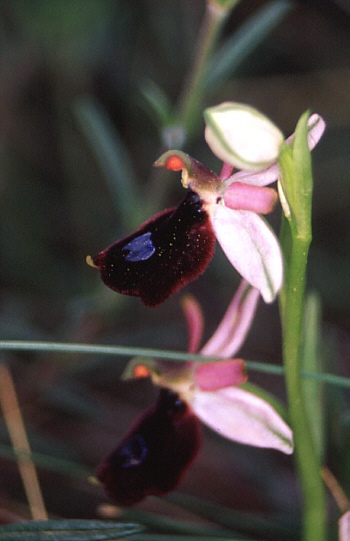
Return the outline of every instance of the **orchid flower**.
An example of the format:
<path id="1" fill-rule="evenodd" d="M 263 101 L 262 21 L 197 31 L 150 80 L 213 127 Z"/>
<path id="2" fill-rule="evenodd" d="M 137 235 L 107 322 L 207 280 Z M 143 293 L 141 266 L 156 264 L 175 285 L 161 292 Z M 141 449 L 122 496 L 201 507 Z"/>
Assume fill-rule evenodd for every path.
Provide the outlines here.
<path id="1" fill-rule="evenodd" d="M 218 358 L 218 362 L 188 362 L 181 365 L 167 361 L 151 361 L 141 362 L 137 359 L 130 362 L 124 377 L 151 377 L 154 384 L 161 387 L 160 399 L 144 414 L 109 457 L 103 461 L 98 470 L 98 477 L 111 497 L 120 505 L 129 505 L 138 502 L 149 494 L 159 495 L 175 488 L 198 452 L 201 437 L 199 420 L 230 440 L 254 446 L 277 449 L 288 454 L 293 453 L 293 436 L 290 428 L 270 403 L 241 386 L 246 380 L 243 359 L 233 358 L 243 343 L 252 323 L 259 297 L 259 291 L 243 280 L 217 329 L 205 345 L 200 349 L 200 353 Z M 203 328 L 203 316 L 198 303 L 190 297 L 186 297 L 183 305 L 189 331 L 189 352 L 197 351 Z"/>
<path id="2" fill-rule="evenodd" d="M 266 302 L 272 302 L 283 284 L 283 259 L 277 238 L 261 215 L 272 211 L 277 199 L 277 192 L 266 186 L 278 180 L 279 172 L 277 161 L 283 138 L 281 132 L 265 117 L 252 108 L 232 103 L 225 103 L 206 110 L 205 117 L 207 125 L 205 133 L 206 139 L 214 154 L 225 161 L 220 177 L 192 158 L 179 151 L 168 151 L 157 160 L 156 164 L 172 170 L 182 170 L 182 185 L 199 195 L 202 201 L 202 208 L 207 211 L 216 237 L 229 260 L 239 273 L 252 285 L 258 289 Z M 309 120 L 308 144 L 311 150 L 321 137 L 325 127 L 324 121 L 317 115 L 312 115 Z M 234 166 L 246 168 L 230 175 Z M 286 140 L 287 145 L 291 143 L 293 136 Z"/>
<path id="3" fill-rule="evenodd" d="M 221 322 L 212 336 L 200 350 L 199 354 L 218 358 L 217 362 L 188 362 L 184 367 L 171 365 L 171 369 L 163 368 L 160 362 L 160 370 L 156 368 L 151 375 L 153 382 L 178 393 L 181 398 L 187 402 L 201 421 L 226 438 L 241 443 L 261 447 L 275 448 L 288 454 L 293 452 L 292 432 L 285 422 L 269 403 L 244 388 L 240 387 L 247 379 L 244 368 L 244 360 L 234 357 L 242 345 L 251 326 L 255 314 L 260 292 L 242 280 Z M 183 304 L 189 331 L 189 351 L 195 352 L 203 319 L 199 304 L 190 297 L 186 297 Z"/>
<path id="4" fill-rule="evenodd" d="M 205 111 L 206 128 L 205 137 L 211 149 L 224 163 L 220 176 L 196 160 L 181 151 L 171 150 L 162 155 L 154 164 L 175 171 L 182 170 L 182 183 L 188 192 L 183 202 L 176 208 L 161 212 L 142 225 L 137 231 L 127 237 L 112 244 L 93 257 L 88 256 L 87 262 L 100 270 L 101 278 L 106 285 L 119 293 L 137 296 L 148 306 L 155 306 L 196 278 L 206 269 L 213 255 L 216 237 L 233 267 L 253 286 L 258 289 L 266 302 L 272 302 L 283 284 L 283 264 L 281 251 L 276 237 L 261 215 L 271 212 L 277 199 L 276 191 L 266 186 L 278 180 L 279 173 L 277 161 L 283 142 L 283 135 L 272 122 L 253 108 L 233 103 L 225 103 Z M 314 148 L 324 131 L 324 121 L 317 115 L 312 115 L 309 120 L 309 147 Z M 244 168 L 231 176 L 233 167 Z"/>

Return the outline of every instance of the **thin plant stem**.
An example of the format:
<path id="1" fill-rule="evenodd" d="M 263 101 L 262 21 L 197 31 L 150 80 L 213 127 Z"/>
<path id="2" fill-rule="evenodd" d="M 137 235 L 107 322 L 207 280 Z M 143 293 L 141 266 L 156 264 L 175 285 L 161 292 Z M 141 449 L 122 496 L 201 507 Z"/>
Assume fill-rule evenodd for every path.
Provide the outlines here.
<path id="1" fill-rule="evenodd" d="M 0 351 L 26 351 L 72 354 L 79 354 L 132 357 L 137 356 L 149 357 L 165 359 L 180 362 L 194 361 L 199 362 L 218 361 L 217 357 L 203 355 L 185 352 L 168 350 L 137 347 L 119 346 L 109 346 L 98 344 L 87 344 L 77 343 L 30 341 L 11 340 L 0 340 Z M 339 387 L 350 388 L 350 378 L 329 373 L 312 372 L 302 371 L 300 377 L 322 382 Z M 245 363 L 248 370 L 258 372 L 268 373 L 273 375 L 282 376 L 286 373 L 283 366 L 262 362 L 247 360 Z"/>
<path id="2" fill-rule="evenodd" d="M 13 448 L 17 456 L 17 462 L 33 520 L 47 520 L 48 518 L 35 466 L 31 458 L 31 451 L 29 442 L 26 433 L 25 427 L 11 374 L 5 363 L 0 362 L 0 402 L 3 414 Z M 20 451 L 25 452 L 26 456 L 20 453 Z"/>
<path id="3" fill-rule="evenodd" d="M 195 55 L 188 74 L 180 93 L 175 111 L 174 120 L 175 132 L 179 131 L 181 135 L 176 137 L 176 148 L 182 148 L 194 133 L 198 126 L 202 109 L 202 104 L 205 91 L 205 85 L 208 66 L 214 52 L 220 32 L 228 16 L 240 0 L 233 0 L 223 5 L 215 0 L 205 0 L 205 12 L 195 47 Z M 147 185 L 146 201 L 149 208 L 158 209 L 165 197 L 167 182 L 163 172 L 161 173 L 162 179 L 160 183 L 160 172 L 156 169 L 152 173 Z M 174 146 L 172 138 L 164 145 L 168 150 Z M 151 199 L 148 203 L 147 194 L 151 194 Z M 163 144 L 159 153 L 164 151 Z M 167 174 L 170 178 L 169 171 Z"/>
<path id="4" fill-rule="evenodd" d="M 289 408 L 289 414 L 294 433 L 296 461 L 303 494 L 304 506 L 303 537 L 304 541 L 325 541 L 326 537 L 325 527 L 326 503 L 323 482 L 320 476 L 320 463 L 317 451 L 314 444 L 305 406 L 300 369 L 300 361 L 305 283 L 307 256 L 310 242 L 310 238 L 294 237 L 291 251 L 289 265 L 289 272 L 285 294 L 285 304 L 283 326 L 283 352 Z"/>
<path id="5" fill-rule="evenodd" d="M 285 199 L 283 206 L 284 214 L 281 231 L 280 239 L 285 261 L 285 282 L 280 297 L 280 308 L 283 338 L 283 359 L 289 411 L 289 418 L 293 429 L 295 446 L 295 457 L 303 498 L 303 541 L 326 541 L 326 497 L 324 484 L 320 474 L 321 460 L 318 452 L 305 402 L 305 395 L 302 383 L 301 363 L 302 355 L 303 323 L 305 300 L 306 275 L 308 254 L 312 236 L 312 227 L 311 223 L 313 183 L 311 159 L 307 141 L 307 124 L 309 116 L 308 110 L 300 119 L 297 125 L 292 145 L 282 148 L 279 159 L 280 173 L 280 187 Z"/>
<path id="6" fill-rule="evenodd" d="M 207 66 L 216 45 L 218 36 L 225 21 L 234 6 L 239 0 L 226 7 L 220 5 L 219 2 L 207 0 L 206 5 L 206 9 L 196 48 L 195 58 L 188 78 L 179 99 L 178 116 L 180 124 L 183 127 L 186 134 L 191 134 L 193 129 L 197 124 L 197 120 L 202 107 L 202 103 Z"/>

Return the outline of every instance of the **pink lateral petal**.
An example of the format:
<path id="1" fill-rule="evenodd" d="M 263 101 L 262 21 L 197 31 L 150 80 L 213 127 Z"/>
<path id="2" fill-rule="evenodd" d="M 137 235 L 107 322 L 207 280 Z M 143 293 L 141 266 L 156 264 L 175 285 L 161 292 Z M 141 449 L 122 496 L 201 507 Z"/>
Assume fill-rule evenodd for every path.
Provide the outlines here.
<path id="1" fill-rule="evenodd" d="M 187 325 L 188 331 L 188 347 L 187 349 L 189 353 L 194 353 L 198 350 L 200 342 L 202 338 L 204 325 L 204 318 L 202 310 L 200 305 L 194 297 L 190 295 L 186 295 L 182 300 L 182 307 L 185 317 Z"/>
<path id="2" fill-rule="evenodd" d="M 225 357 L 229 357 L 234 356 L 244 342 L 253 321 L 255 314 L 259 297 L 259 291 L 251 286 L 244 280 L 242 280 L 222 320 L 213 335 L 201 350 L 202 355 Z"/>
<path id="3" fill-rule="evenodd" d="M 282 253 L 277 238 L 268 224 L 264 221 L 262 217 L 250 211 L 236 210 L 229 209 L 223 205 L 217 205 L 212 221 L 216 237 L 230 262 L 237 270 L 250 284 L 258 289 L 266 302 L 272 302 L 275 298 L 283 283 L 283 262 Z"/>
<path id="4" fill-rule="evenodd" d="M 202 363 L 198 363 L 195 365 L 194 378 L 195 385 L 203 391 L 214 391 L 218 389 L 233 386 L 237 386 L 243 383 L 248 379 L 245 370 L 245 364 L 243 359 L 231 359 L 214 362 Z"/>
<path id="5" fill-rule="evenodd" d="M 228 186 L 224 193 L 224 200 L 226 207 L 235 210 L 248 210 L 262 214 L 268 214 L 273 210 L 278 198 L 278 194 L 274 189 L 266 187 L 260 187 L 242 183 L 240 182 L 234 182 Z"/>

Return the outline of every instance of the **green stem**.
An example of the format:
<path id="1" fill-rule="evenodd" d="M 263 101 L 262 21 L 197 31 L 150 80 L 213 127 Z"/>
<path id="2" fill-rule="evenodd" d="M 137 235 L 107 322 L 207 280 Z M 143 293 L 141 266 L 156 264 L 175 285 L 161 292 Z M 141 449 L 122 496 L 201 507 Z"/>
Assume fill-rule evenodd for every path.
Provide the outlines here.
<path id="1" fill-rule="evenodd" d="M 191 354 L 187 352 L 123 346 L 109 346 L 98 344 L 68 343 L 62 342 L 45 342 L 14 340 L 0 340 L 0 351 L 14 351 L 33 352 L 38 353 L 42 352 L 85 355 L 89 354 L 92 355 L 132 357 L 141 356 L 148 358 L 155 358 L 166 359 L 179 362 L 186 362 L 190 360 L 198 362 L 217 362 L 217 356 L 204 356 L 200 354 Z M 350 378 L 329 373 L 302 371 L 301 377 L 305 379 L 317 381 L 343 388 L 350 388 Z M 251 371 L 281 376 L 285 375 L 285 369 L 281 366 L 257 361 L 247 360 L 245 363 L 248 370 Z"/>
<path id="2" fill-rule="evenodd" d="M 184 147 L 194 133 L 198 126 L 202 112 L 202 105 L 209 62 L 215 49 L 220 32 L 227 18 L 234 7 L 238 4 L 240 0 L 230 0 L 221 3 L 217 0 L 206 0 L 206 9 L 196 44 L 194 59 L 186 80 L 180 94 L 174 118 L 174 128 L 180 127 L 181 136 L 177 142 L 175 148 L 179 149 Z M 167 183 L 163 171 L 161 182 L 159 176 L 160 172 L 156 169 L 153 173 L 147 184 L 147 203 L 149 207 L 154 209 L 161 208 L 161 202 L 164 201 Z M 167 142 L 166 146 L 161 148 L 159 153 L 163 152 L 172 148 L 174 144 Z"/>
<path id="3" fill-rule="evenodd" d="M 216 1 L 207 0 L 206 5 L 206 10 L 202 26 L 196 48 L 196 52 L 194 62 L 192 66 L 189 78 L 180 97 L 179 104 L 179 120 L 184 129 L 187 137 L 197 125 L 197 120 L 202 108 L 202 103 L 204 87 L 204 83 L 209 60 L 216 45 L 217 39 L 221 29 L 227 17 L 234 6 L 239 0 L 227 7 L 222 6 Z"/>
<path id="4" fill-rule="evenodd" d="M 227 17 L 232 9 L 240 0 L 236 0 L 227 6 L 222 6 L 215 0 L 206 0 L 206 9 L 196 44 L 194 60 L 190 67 L 189 73 L 180 94 L 174 120 L 175 127 L 180 127 L 182 136 L 175 146 L 179 149 L 183 148 L 197 128 L 201 113 L 204 90 L 204 85 L 209 62 L 216 45 L 220 31 Z M 168 184 L 164 176 L 164 172 L 161 173 L 162 178 L 160 182 L 160 172 L 157 168 L 153 173 L 147 184 L 147 194 L 146 194 L 148 206 L 155 209 L 160 208 L 164 200 Z M 169 144 L 171 150 L 172 144 L 167 142 L 166 148 L 162 147 L 159 153 L 169 150 Z"/>
<path id="5" fill-rule="evenodd" d="M 324 485 L 320 475 L 320 461 L 312 437 L 309 421 L 305 407 L 302 385 L 300 360 L 302 333 L 304 299 L 306 275 L 307 257 L 311 239 L 311 235 L 302 236 L 292 235 L 293 239 L 290 253 L 288 274 L 285 289 L 283 293 L 284 305 L 282 313 L 283 339 L 283 351 L 289 407 L 290 420 L 294 431 L 296 461 L 302 489 L 304 504 L 303 541 L 326 541 L 326 506 Z"/>

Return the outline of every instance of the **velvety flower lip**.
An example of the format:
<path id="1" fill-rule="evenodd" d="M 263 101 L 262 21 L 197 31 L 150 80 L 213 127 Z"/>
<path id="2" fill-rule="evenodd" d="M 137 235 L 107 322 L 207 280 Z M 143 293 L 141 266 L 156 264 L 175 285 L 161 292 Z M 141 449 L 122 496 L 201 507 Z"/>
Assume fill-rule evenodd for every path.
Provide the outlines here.
<path id="1" fill-rule="evenodd" d="M 109 287 L 116 292 L 139 297 L 146 306 L 155 306 L 163 302 L 170 294 L 174 293 L 199 276 L 207 267 L 214 253 L 215 238 L 211 222 L 199 196 L 194 192 L 187 190 L 186 197 L 177 208 L 164 211 L 158 214 L 145 223 L 134 233 L 112 244 L 93 257 L 88 256 L 87 263 L 99 269 L 102 280 Z"/>
<path id="2" fill-rule="evenodd" d="M 109 496 L 119 505 L 125 506 L 134 505 L 150 495 L 162 495 L 174 489 L 178 484 L 198 452 L 201 440 L 201 429 L 199 421 L 186 403 L 175 393 L 166 389 L 161 389 L 157 402 L 145 412 L 113 451 L 98 467 L 97 476 L 103 485 Z"/>

